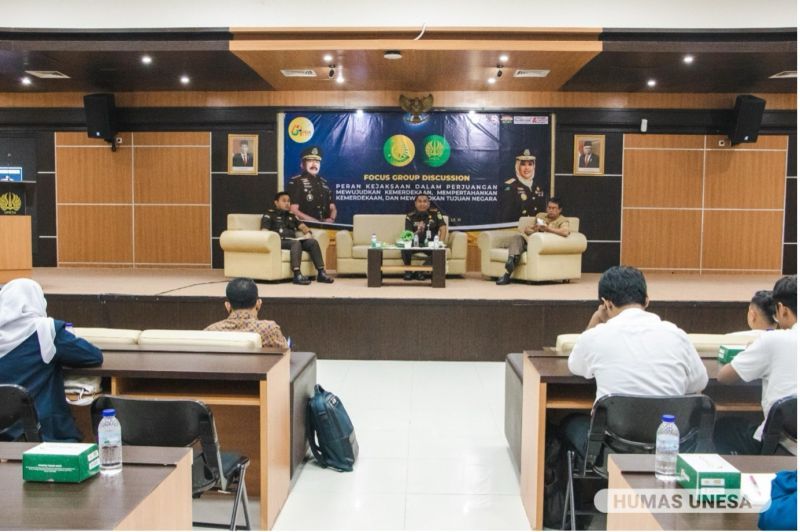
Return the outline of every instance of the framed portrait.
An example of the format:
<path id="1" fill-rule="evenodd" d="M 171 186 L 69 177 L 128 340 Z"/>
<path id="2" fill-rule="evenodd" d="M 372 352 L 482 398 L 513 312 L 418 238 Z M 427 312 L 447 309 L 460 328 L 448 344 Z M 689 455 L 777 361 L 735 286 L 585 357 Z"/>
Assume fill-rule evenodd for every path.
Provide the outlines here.
<path id="1" fill-rule="evenodd" d="M 605 135 L 586 135 L 576 134 L 574 137 L 574 163 L 573 174 L 596 174 L 600 175 L 604 174 L 605 154 Z"/>
<path id="2" fill-rule="evenodd" d="M 253 175 L 258 173 L 258 134 L 237 134 L 228 134 L 228 174 Z"/>

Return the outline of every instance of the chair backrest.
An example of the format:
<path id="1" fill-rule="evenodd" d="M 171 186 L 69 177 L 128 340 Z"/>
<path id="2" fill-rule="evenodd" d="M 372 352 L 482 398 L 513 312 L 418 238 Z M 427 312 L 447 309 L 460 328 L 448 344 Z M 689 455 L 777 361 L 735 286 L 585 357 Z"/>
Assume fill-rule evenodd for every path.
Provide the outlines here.
<path id="1" fill-rule="evenodd" d="M 580 223 L 579 222 L 579 218 L 575 217 L 565 217 L 569 223 L 569 228 L 571 232 L 578 232 Z M 518 229 L 521 230 L 528 226 L 535 221 L 535 217 L 520 217 L 518 224 Z"/>
<path id="2" fill-rule="evenodd" d="M 372 233 L 376 234 L 377 240 L 392 243 L 401 235 L 405 228 L 405 214 L 358 214 L 353 216 L 353 245 L 369 245 Z"/>
<path id="3" fill-rule="evenodd" d="M 204 402 L 192 400 L 169 400 L 143 399 L 104 395 L 97 398 L 91 405 L 92 424 L 95 435 L 104 409 L 113 408 L 122 428 L 122 441 L 124 445 L 140 446 L 193 447 L 200 445 L 200 452 L 195 454 L 195 465 L 203 463 L 215 480 L 210 487 L 218 483 L 222 489 L 226 489 L 226 481 L 221 471 L 221 456 L 219 442 L 212 412 Z"/>
<path id="4" fill-rule="evenodd" d="M 683 450 L 709 451 L 713 449 L 713 431 L 715 416 L 715 405 L 710 398 L 702 394 L 681 396 L 637 396 L 617 394 L 609 394 L 598 399 L 593 408 L 589 432 L 588 445 L 584 470 L 591 469 L 605 446 L 611 451 L 633 453 L 652 453 L 655 449 L 656 433 L 661 421 L 662 414 L 671 414 L 675 416 L 680 435 L 680 445 Z"/>
<path id="5" fill-rule="evenodd" d="M 259 231 L 261 228 L 261 224 L 262 214 L 252 214 L 232 213 L 227 215 L 227 230 L 252 230 Z"/>
<path id="6" fill-rule="evenodd" d="M 797 426 L 797 399 L 795 394 L 783 398 L 773 403 L 765 422 L 762 437 L 761 455 L 767 455 L 776 454 L 781 446 L 791 454 L 796 455 Z"/>
<path id="7" fill-rule="evenodd" d="M 24 387 L 13 384 L 1 384 L 0 389 L 0 441 L 24 440 L 30 442 L 42 442 L 41 428 L 33 399 Z M 19 436 L 13 435 L 20 427 L 23 431 Z"/>

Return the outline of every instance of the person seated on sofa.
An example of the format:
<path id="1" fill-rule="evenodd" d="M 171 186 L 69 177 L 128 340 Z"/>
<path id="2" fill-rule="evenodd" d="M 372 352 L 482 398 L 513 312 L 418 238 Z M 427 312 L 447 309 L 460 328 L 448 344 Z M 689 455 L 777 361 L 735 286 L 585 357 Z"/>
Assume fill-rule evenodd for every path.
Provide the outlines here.
<path id="1" fill-rule="evenodd" d="M 764 418 L 768 415 L 773 403 L 782 398 L 796 394 L 797 386 L 797 296 L 796 291 L 797 275 L 783 277 L 776 282 L 772 292 L 772 297 L 775 303 L 775 318 L 780 330 L 776 330 L 762 335 L 719 371 L 718 380 L 720 384 L 732 384 L 762 379 L 762 398 L 761 402 Z M 721 454 L 760 454 L 763 423 L 751 423 L 748 419 L 741 417 L 726 417 L 723 422 L 716 422 L 714 440 L 717 451 Z"/>
<path id="2" fill-rule="evenodd" d="M 232 331 L 255 332 L 259 333 L 262 339 L 262 347 L 269 348 L 273 347 L 283 349 L 288 347 L 287 342 L 278 324 L 274 321 L 258 319 L 258 313 L 262 306 L 262 301 L 258 296 L 258 289 L 256 283 L 250 278 L 235 278 L 229 282 L 226 288 L 226 300 L 224 305 L 229 315 L 226 319 L 214 323 L 206 327 L 206 331 Z"/>
<path id="3" fill-rule="evenodd" d="M 311 230 L 290 211 L 290 195 L 286 192 L 278 192 L 274 198 L 274 208 L 267 211 L 262 218 L 261 229 L 276 232 L 281 236 L 281 249 L 290 249 L 290 265 L 293 272 L 293 283 L 303 285 L 310 284 L 311 280 L 300 273 L 300 268 L 303 250 L 308 252 L 318 272 L 316 278 L 319 283 L 333 283 L 334 281 L 325 271 L 324 261 L 318 242 L 311 235 Z M 297 231 L 301 231 L 304 237 L 297 237 Z"/>
<path id="4" fill-rule="evenodd" d="M 7 282 L 0 291 L 0 384 L 16 384 L 26 388 L 33 399 L 45 441 L 82 441 L 82 435 L 76 425 L 66 400 L 62 366 L 77 367 L 99 366 L 103 361 L 102 352 L 95 346 L 67 331 L 65 322 L 47 317 L 46 310 L 47 303 L 40 285 L 31 279 L 20 278 Z M 22 435 L 22 426 L 18 425 L 7 429 L 1 438 L 13 440 Z"/>
<path id="5" fill-rule="evenodd" d="M 505 266 L 507 271 L 495 281 L 497 285 L 508 285 L 511 281 L 511 274 L 519 262 L 521 255 L 527 248 L 527 237 L 535 232 L 542 232 L 551 233 L 566 238 L 570 233 L 568 220 L 562 214 L 562 202 L 560 198 L 553 196 L 548 201 L 546 213 L 537 214 L 536 219 L 525 227 L 521 228 L 521 233 L 516 235 L 510 240 L 508 250 L 509 255 Z"/>
<path id="6" fill-rule="evenodd" d="M 663 321 L 658 315 L 646 311 L 649 302 L 645 277 L 637 268 L 624 266 L 613 266 L 600 277 L 598 292 L 601 303 L 591 318 L 585 331 L 579 337 L 568 359 L 568 367 L 573 374 L 589 379 L 595 378 L 597 387 L 596 399 L 609 394 L 623 394 L 649 396 L 675 396 L 696 393 L 704 389 L 708 381 L 705 366 L 686 333 L 671 322 Z M 566 417 L 560 428 L 561 435 L 582 459 L 585 455 L 590 417 L 584 413 Z"/>
<path id="7" fill-rule="evenodd" d="M 747 320 L 748 326 L 753 330 L 762 330 L 768 331 L 776 329 L 775 312 L 776 310 L 771 291 L 763 290 L 759 290 L 754 294 L 748 307 Z"/>
<path id="8" fill-rule="evenodd" d="M 429 231 L 432 239 L 438 235 L 440 242 L 445 243 L 447 235 L 447 225 L 442 213 L 431 208 L 430 197 L 424 193 L 418 193 L 415 198 L 415 210 L 406 215 L 405 224 L 405 230 L 413 232 L 417 237 L 419 242 L 419 246 L 423 247 L 428 245 L 427 236 Z M 416 252 L 403 250 L 401 253 L 403 263 L 407 266 L 411 264 L 412 255 Z M 414 276 L 412 272 L 406 271 L 404 275 L 404 280 L 409 281 L 413 280 Z M 425 276 L 423 272 L 417 272 L 416 278 L 419 280 L 424 280 Z M 433 254 L 429 251 L 424 251 L 429 257 Z"/>

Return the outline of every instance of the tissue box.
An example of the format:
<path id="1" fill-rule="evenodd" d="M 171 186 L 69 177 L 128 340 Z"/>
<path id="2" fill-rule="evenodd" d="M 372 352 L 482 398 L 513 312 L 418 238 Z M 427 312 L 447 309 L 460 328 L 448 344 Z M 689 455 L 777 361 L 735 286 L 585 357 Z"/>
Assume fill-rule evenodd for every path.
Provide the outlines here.
<path id="1" fill-rule="evenodd" d="M 722 364 L 727 364 L 731 362 L 735 356 L 745 350 L 747 346 L 743 345 L 721 345 L 718 352 L 718 361 Z"/>
<path id="2" fill-rule="evenodd" d="M 97 444 L 45 442 L 24 452 L 22 457 L 23 479 L 27 481 L 48 482 L 78 483 L 100 472 L 100 458 Z"/>
<path id="3" fill-rule="evenodd" d="M 682 487 L 690 491 L 693 496 L 702 500 L 712 500 L 724 496 L 728 490 L 739 490 L 741 482 L 741 472 L 717 454 L 687 454 L 678 454 L 676 470 L 678 483 Z"/>

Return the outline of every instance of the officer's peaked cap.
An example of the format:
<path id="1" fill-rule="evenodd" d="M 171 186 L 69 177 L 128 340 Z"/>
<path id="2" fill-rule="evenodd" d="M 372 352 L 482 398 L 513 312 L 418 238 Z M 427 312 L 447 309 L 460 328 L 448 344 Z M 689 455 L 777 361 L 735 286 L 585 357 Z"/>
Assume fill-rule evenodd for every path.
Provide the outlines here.
<path id="1" fill-rule="evenodd" d="M 318 161 L 322 159 L 322 150 L 317 146 L 312 146 L 307 148 L 300 153 L 301 160 L 311 159 L 309 160 L 318 160 Z"/>

